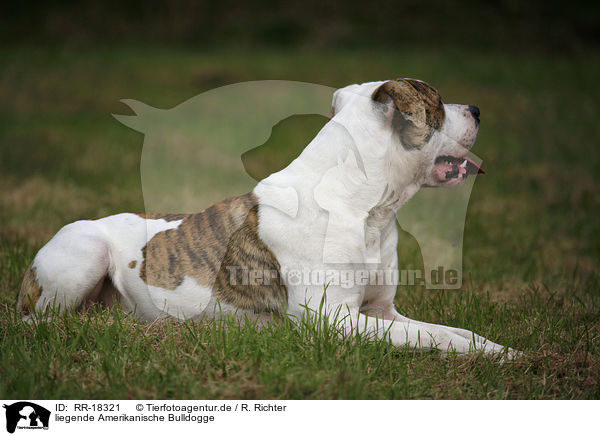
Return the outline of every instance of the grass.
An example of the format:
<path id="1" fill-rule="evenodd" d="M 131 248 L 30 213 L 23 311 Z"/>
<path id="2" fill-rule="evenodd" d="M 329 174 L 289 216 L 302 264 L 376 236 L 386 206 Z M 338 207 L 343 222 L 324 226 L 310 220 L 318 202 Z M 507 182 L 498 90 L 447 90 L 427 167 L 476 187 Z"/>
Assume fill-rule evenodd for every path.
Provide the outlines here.
<path id="1" fill-rule="evenodd" d="M 85 50 L 24 46 L 0 51 L 0 172 L 0 398 L 432 398 L 600 398 L 600 289 L 598 278 L 600 247 L 600 144 L 599 57 L 593 52 L 555 59 L 538 56 L 461 52 L 456 49 L 336 52 L 327 53 L 259 51 L 250 53 L 131 47 L 98 47 Z M 38 249 L 65 223 L 125 211 L 144 210 L 139 169 L 143 136 L 117 123 L 109 114 L 128 112 L 118 101 L 129 97 L 166 109 L 215 86 L 246 80 L 283 79 L 318 83 L 333 86 L 399 76 L 424 78 L 440 90 L 446 102 L 474 103 L 482 109 L 482 126 L 474 152 L 482 158 L 487 174 L 475 182 L 465 225 L 463 269 L 466 279 L 460 291 L 434 291 L 411 286 L 399 287 L 396 301 L 401 312 L 412 318 L 466 328 L 526 353 L 520 360 L 505 365 L 477 356 L 439 358 L 439 354 L 394 349 L 385 342 L 367 343 L 359 338 L 343 340 L 307 321 L 298 328 L 288 323 L 259 330 L 225 321 L 194 325 L 179 322 L 137 323 L 113 311 L 92 308 L 86 315 L 69 313 L 48 323 L 21 324 L 13 311 L 22 275 Z M 417 243 L 407 232 L 402 234 L 399 250 L 403 268 L 423 268 Z M 305 141 L 307 123 L 297 122 L 282 137 Z"/>

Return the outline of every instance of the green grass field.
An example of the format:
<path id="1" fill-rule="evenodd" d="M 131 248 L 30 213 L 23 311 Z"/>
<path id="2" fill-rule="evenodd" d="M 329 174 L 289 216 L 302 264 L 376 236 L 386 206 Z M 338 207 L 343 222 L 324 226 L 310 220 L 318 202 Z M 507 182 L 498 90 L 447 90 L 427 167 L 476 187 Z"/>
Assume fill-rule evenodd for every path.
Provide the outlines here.
<path id="1" fill-rule="evenodd" d="M 0 398 L 172 398 L 389 399 L 412 398 L 499 399 L 600 399 L 600 287 L 598 277 L 600 254 L 600 83 L 600 57 L 592 51 L 568 58 L 464 52 L 456 49 L 325 52 L 228 52 L 140 47 L 58 49 L 26 46 L 0 50 L 0 241 Z M 15 315 L 15 301 L 22 276 L 37 250 L 67 222 L 144 209 L 139 170 L 143 136 L 113 120 L 110 113 L 128 113 L 119 99 L 132 98 L 160 108 L 170 108 L 210 88 L 246 80 L 285 79 L 335 86 L 401 76 L 420 78 L 436 86 L 446 102 L 475 104 L 482 109 L 482 125 L 474 152 L 483 159 L 487 175 L 477 178 L 470 201 L 465 228 L 463 273 L 466 279 L 461 291 L 440 291 L 411 287 L 398 288 L 397 307 L 411 318 L 470 329 L 494 341 L 524 351 L 524 357 L 504 365 L 482 356 L 450 357 L 395 349 L 385 342 L 369 343 L 360 338 L 339 339 L 332 328 L 324 330 L 307 321 L 298 328 L 286 323 L 258 331 L 251 326 L 167 322 L 139 324 L 115 312 L 95 308 L 86 314 L 68 314 L 52 322 L 25 326 Z M 422 268 L 418 244 L 406 233 L 398 250 L 404 268 Z"/>

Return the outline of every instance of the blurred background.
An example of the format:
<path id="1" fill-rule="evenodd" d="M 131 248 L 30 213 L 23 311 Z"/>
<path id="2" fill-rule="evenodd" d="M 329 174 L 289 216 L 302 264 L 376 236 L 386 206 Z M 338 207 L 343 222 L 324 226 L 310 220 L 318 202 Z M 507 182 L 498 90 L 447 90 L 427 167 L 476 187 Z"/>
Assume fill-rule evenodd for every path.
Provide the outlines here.
<path id="1" fill-rule="evenodd" d="M 589 278 L 597 272 L 600 236 L 598 179 L 600 173 L 599 88 L 599 5 L 591 2 L 447 1 L 332 1 L 279 2 L 267 0 L 249 3 L 192 1 L 85 1 L 4 2 L 0 16 L 0 236 L 4 273 L 0 274 L 5 301 L 12 301 L 23 271 L 35 251 L 67 222 L 125 211 L 144 210 L 140 173 L 140 159 L 144 137 L 114 120 L 110 114 L 132 114 L 119 100 L 129 97 L 166 110 L 214 87 L 250 80 L 278 79 L 310 82 L 338 88 L 347 84 L 402 76 L 423 79 L 439 89 L 445 101 L 479 105 L 483 124 L 474 150 L 488 172 L 475 183 L 465 229 L 465 272 L 500 298 L 506 298 L 531 283 L 552 283 L 563 288 L 576 277 Z M 275 161 L 289 161 L 314 135 L 324 121 L 309 117 L 280 125 L 276 133 L 288 155 Z M 400 254 L 406 267 L 422 267 L 417 243 L 406 233 Z M 261 177 L 273 170 L 274 145 L 267 153 L 244 164 Z M 222 181 L 211 187 L 219 198 Z"/>
<path id="2" fill-rule="evenodd" d="M 264 0 L 250 2 L 177 0 L 168 2 L 138 0 L 125 2 L 112 0 L 47 1 L 11 2 L 3 6 L 0 35 L 5 42 L 54 43 L 62 44 L 119 43 L 187 44 L 197 47 L 219 46 L 250 47 L 257 45 L 292 48 L 349 48 L 400 44 L 439 45 L 453 45 L 486 50 L 563 52 L 596 44 L 600 36 L 598 25 L 599 5 L 595 2 L 557 2 L 503 0 L 486 2 L 471 0 L 389 1 L 324 1 L 311 0 L 300 2 Z"/>

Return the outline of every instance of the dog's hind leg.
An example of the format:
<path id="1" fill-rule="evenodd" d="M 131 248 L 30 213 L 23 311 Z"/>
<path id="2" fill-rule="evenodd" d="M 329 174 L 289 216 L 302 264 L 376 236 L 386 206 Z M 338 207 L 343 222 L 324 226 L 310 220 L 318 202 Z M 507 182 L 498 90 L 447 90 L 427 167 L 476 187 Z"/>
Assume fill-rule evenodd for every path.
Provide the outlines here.
<path id="1" fill-rule="evenodd" d="M 110 264 L 110 251 L 106 236 L 98 224 L 92 221 L 78 221 L 64 227 L 43 247 L 38 252 L 32 264 L 25 275 L 17 301 L 17 310 L 25 319 L 29 319 L 34 312 L 42 312 L 50 306 L 61 312 L 70 307 L 78 308 L 83 301 L 97 294 L 102 287 L 105 278 L 108 273 Z"/>

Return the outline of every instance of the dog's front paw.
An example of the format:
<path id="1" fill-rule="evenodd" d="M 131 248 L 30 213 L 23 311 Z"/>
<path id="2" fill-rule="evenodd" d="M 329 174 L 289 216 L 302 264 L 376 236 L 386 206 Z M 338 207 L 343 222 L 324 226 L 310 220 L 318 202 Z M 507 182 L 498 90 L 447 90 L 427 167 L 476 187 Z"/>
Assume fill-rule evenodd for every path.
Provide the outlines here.
<path id="1" fill-rule="evenodd" d="M 509 347 L 506 353 L 506 356 L 508 360 L 513 360 L 520 357 L 524 356 L 524 353 L 521 351 L 510 348 Z"/>
<path id="2" fill-rule="evenodd" d="M 486 340 L 478 345 L 478 350 L 486 354 L 500 357 L 500 362 L 502 363 L 508 361 L 513 360 L 519 357 L 523 356 L 523 352 L 491 342 Z"/>
<path id="3" fill-rule="evenodd" d="M 506 347 L 502 352 L 497 355 L 500 357 L 499 363 L 502 364 L 507 362 L 516 360 L 516 359 L 521 357 L 525 354 L 524 353 L 518 350 L 513 349 L 509 347 Z"/>

